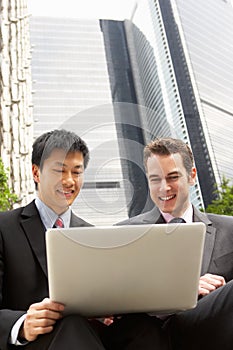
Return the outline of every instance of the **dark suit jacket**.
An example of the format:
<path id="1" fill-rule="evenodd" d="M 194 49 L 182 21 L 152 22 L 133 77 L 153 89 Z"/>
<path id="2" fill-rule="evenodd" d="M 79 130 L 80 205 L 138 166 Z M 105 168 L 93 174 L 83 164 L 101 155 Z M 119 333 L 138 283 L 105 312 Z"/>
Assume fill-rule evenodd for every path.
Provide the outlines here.
<path id="1" fill-rule="evenodd" d="M 201 275 L 208 273 L 217 274 L 223 276 L 227 282 L 233 278 L 233 216 L 228 216 L 212 214 L 205 214 L 194 208 L 194 216 L 193 221 L 198 222 L 203 222 L 206 226 L 206 234 L 203 257 Z M 118 225 L 127 224 L 157 224 L 165 222 L 158 209 L 155 207 L 150 211 L 139 215 L 118 223 Z"/>
<path id="2" fill-rule="evenodd" d="M 49 295 L 48 290 L 47 270 L 45 240 L 45 228 L 41 220 L 37 209 L 33 201 L 27 206 L 10 211 L 0 213 L 0 350 L 11 349 L 7 344 L 12 327 L 18 318 L 25 313 L 25 312 L 32 303 L 38 302 Z M 89 226 L 91 225 L 72 213 L 70 226 Z"/>

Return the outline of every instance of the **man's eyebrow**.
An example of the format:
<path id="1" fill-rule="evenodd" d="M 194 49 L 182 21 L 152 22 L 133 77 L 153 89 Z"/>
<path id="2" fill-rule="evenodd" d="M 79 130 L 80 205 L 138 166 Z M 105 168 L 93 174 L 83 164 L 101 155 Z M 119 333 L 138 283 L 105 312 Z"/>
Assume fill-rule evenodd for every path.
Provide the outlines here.
<path id="1" fill-rule="evenodd" d="M 178 175 L 180 175 L 182 173 L 178 170 L 171 172 L 167 174 L 167 176 Z"/>
<path id="2" fill-rule="evenodd" d="M 175 175 L 181 175 L 181 172 L 178 170 L 174 171 L 173 171 L 167 174 L 165 177 L 167 177 Z M 149 177 L 149 179 L 154 178 L 160 178 L 161 176 L 157 174 L 151 174 Z"/>
<path id="3" fill-rule="evenodd" d="M 60 161 L 56 161 L 52 164 L 55 166 L 60 166 L 61 167 L 66 166 L 65 163 L 64 163 Z"/>
<path id="4" fill-rule="evenodd" d="M 78 169 L 82 169 L 83 167 L 83 165 L 81 164 L 79 165 L 77 165 L 73 168 Z"/>
<path id="5" fill-rule="evenodd" d="M 68 166 L 64 163 L 59 161 L 55 161 L 57 162 L 54 162 L 54 166 L 66 167 Z M 83 168 L 83 164 L 79 164 L 81 165 L 76 165 L 73 167 L 79 169 Z"/>
<path id="6" fill-rule="evenodd" d="M 156 174 L 152 174 L 148 176 L 150 177 L 148 178 L 159 178 L 161 176 Z"/>

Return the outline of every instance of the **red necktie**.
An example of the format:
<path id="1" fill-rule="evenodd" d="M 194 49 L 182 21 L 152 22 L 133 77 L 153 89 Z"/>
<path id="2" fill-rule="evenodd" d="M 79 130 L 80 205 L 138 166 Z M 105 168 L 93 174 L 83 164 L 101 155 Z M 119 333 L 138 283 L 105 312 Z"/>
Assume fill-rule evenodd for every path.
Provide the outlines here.
<path id="1" fill-rule="evenodd" d="M 62 218 L 58 217 L 56 220 L 55 224 L 53 225 L 57 228 L 64 228 L 64 224 Z"/>

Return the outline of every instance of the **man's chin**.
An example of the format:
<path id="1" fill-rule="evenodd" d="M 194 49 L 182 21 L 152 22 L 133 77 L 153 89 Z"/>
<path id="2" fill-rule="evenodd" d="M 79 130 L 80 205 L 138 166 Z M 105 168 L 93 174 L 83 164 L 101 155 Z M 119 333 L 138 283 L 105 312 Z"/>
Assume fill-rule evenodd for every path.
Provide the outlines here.
<path id="1" fill-rule="evenodd" d="M 160 206 L 159 208 L 161 212 L 162 211 L 164 213 L 170 214 L 173 215 L 174 209 L 173 207 L 164 206 Z"/>
<path id="2" fill-rule="evenodd" d="M 60 200 L 55 203 L 55 205 L 60 212 L 62 212 L 66 211 L 71 204 L 70 205 L 70 201 L 68 201 L 64 199 L 65 200 Z"/>
<path id="3" fill-rule="evenodd" d="M 63 206 L 69 205 L 69 203 L 73 203 L 74 199 L 74 196 L 67 196 L 67 197 L 63 195 L 62 196 L 58 196 L 57 199 L 57 204 Z"/>

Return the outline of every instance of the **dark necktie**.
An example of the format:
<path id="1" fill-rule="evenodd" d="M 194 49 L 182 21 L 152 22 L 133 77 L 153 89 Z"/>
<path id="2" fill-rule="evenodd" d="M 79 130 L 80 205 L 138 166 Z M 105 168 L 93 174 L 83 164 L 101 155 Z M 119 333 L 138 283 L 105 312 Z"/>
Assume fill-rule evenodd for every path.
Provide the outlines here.
<path id="1" fill-rule="evenodd" d="M 59 216 L 56 220 L 55 225 L 54 223 L 54 228 L 64 228 L 64 224 L 62 218 L 60 217 Z"/>
<path id="2" fill-rule="evenodd" d="M 170 222 L 169 220 L 169 224 L 172 223 L 186 223 L 186 222 L 183 218 L 177 217 L 173 218 Z"/>

